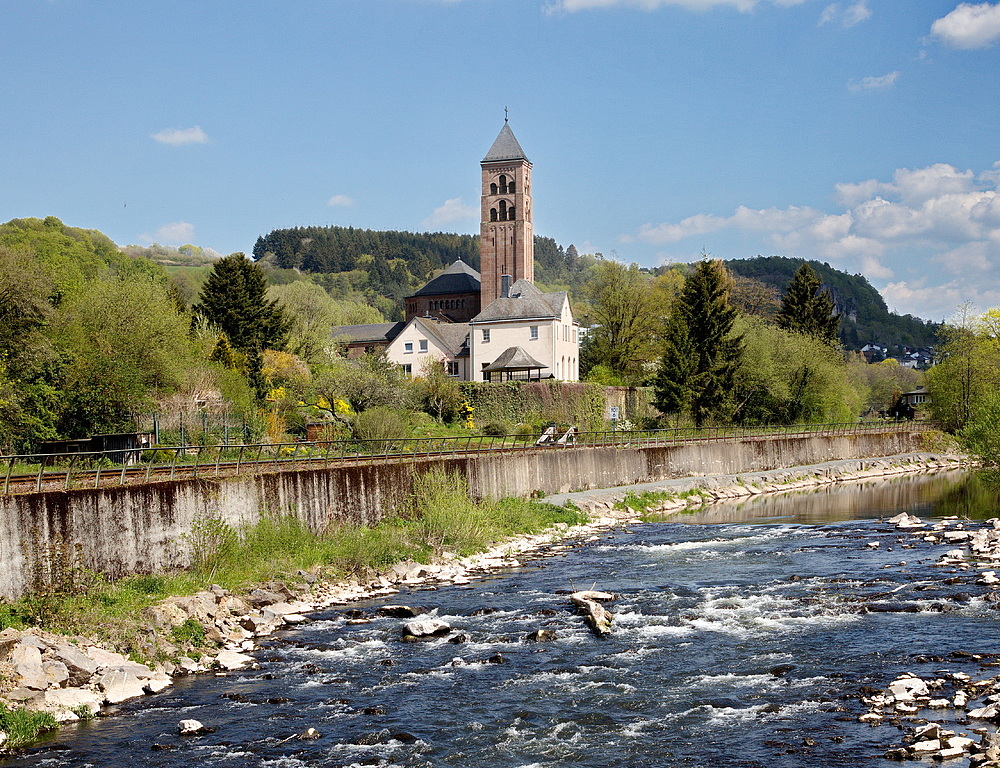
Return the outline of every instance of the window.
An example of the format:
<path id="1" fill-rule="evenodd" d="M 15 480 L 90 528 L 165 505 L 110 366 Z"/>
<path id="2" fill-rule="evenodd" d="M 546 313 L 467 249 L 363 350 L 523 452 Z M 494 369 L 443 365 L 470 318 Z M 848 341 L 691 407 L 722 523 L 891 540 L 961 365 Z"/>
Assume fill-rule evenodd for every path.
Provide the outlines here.
<path id="1" fill-rule="evenodd" d="M 412 365 L 410 364 L 403 364 L 402 366 L 404 373 L 408 376 L 412 376 Z"/>
<path id="2" fill-rule="evenodd" d="M 539 330 L 538 326 L 530 326 L 530 340 L 537 340 L 539 337 Z"/>
<path id="3" fill-rule="evenodd" d="M 507 218 L 512 221 L 515 220 L 515 206 L 511 205 L 508 210 L 508 214 Z"/>
<path id="4" fill-rule="evenodd" d="M 498 204 L 499 215 L 499 219 L 502 221 L 507 220 L 507 202 L 504 200 L 500 200 Z"/>
<path id="5" fill-rule="evenodd" d="M 492 208 L 490 212 L 490 221 L 494 221 L 494 222 L 498 220 L 498 215 L 497 210 L 496 208 Z"/>
<path id="6" fill-rule="evenodd" d="M 413 354 L 413 342 L 404 342 L 404 354 Z"/>
<path id="7" fill-rule="evenodd" d="M 507 193 L 510 194 L 514 194 L 515 190 L 515 185 L 514 180 L 511 180 L 508 184 L 507 189 Z"/>
<path id="8" fill-rule="evenodd" d="M 447 361 L 447 375 L 450 377 L 455 377 L 459 376 L 459 365 L 458 361 Z"/>
<path id="9" fill-rule="evenodd" d="M 498 194 L 498 188 L 496 183 L 491 183 L 490 186 L 490 194 L 494 196 Z"/>
<path id="10" fill-rule="evenodd" d="M 428 352 L 428 341 L 422 338 L 419 342 L 419 352 L 424 353 Z"/>
<path id="11" fill-rule="evenodd" d="M 499 177 L 500 189 L 500 194 L 507 194 L 508 191 L 507 178 L 504 174 Z"/>
<path id="12" fill-rule="evenodd" d="M 487 344 L 490 340 L 490 329 L 482 329 L 482 341 Z"/>
<path id="13" fill-rule="evenodd" d="M 574 344 L 578 343 L 577 329 L 575 326 L 572 331 L 572 343 L 575 343 Z"/>

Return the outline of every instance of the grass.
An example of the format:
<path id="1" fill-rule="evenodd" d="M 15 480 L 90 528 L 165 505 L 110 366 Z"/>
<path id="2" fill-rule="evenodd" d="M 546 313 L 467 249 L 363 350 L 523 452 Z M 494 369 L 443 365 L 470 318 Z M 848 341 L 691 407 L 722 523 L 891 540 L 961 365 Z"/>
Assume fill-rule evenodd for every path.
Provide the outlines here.
<path id="1" fill-rule="evenodd" d="M 8 735 L 3 747 L 19 747 L 35 741 L 41 733 L 56 727 L 56 722 L 53 716 L 49 713 L 31 711 L 22 708 L 10 709 L 0 703 L 0 730 Z"/>
<path id="2" fill-rule="evenodd" d="M 193 565 L 191 569 L 163 575 L 139 575 L 113 581 L 99 574 L 82 572 L 73 575 L 77 586 L 72 593 L 30 594 L 11 604 L 0 604 L 0 628 L 38 626 L 52 631 L 97 638 L 142 662 L 171 657 L 179 646 L 204 645 L 204 629 L 184 623 L 158 643 L 146 633 L 142 610 L 169 596 L 191 594 L 216 583 L 237 593 L 270 580 L 297 581 L 297 570 L 321 570 L 325 577 L 335 579 L 353 575 L 364 576 L 410 558 L 424 563 L 446 551 L 468 556 L 511 536 L 541 532 L 556 523 L 578 524 L 587 519 L 579 510 L 526 499 L 472 500 L 463 476 L 436 470 L 417 479 L 412 506 L 370 528 L 344 523 L 319 534 L 312 531 L 291 514 L 269 514 L 254 523 L 238 529 L 213 516 L 197 520 L 185 541 L 192 553 Z"/>

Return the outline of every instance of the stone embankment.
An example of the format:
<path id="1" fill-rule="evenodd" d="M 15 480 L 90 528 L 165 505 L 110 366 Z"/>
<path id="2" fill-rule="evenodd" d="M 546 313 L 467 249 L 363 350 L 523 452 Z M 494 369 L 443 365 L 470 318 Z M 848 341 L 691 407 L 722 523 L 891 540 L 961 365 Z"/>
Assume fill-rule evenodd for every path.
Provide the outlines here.
<path id="1" fill-rule="evenodd" d="M 965 672 L 937 668 L 932 675 L 904 673 L 882 690 L 863 689 L 861 701 L 869 709 L 857 719 L 874 727 L 885 724 L 908 731 L 903 744 L 888 751 L 885 756 L 894 760 L 919 760 L 928 756 L 939 761 L 967 758 L 974 767 L 1000 768 L 1000 734 L 995 730 L 1000 721 L 1000 675 L 975 678 Z M 972 522 L 953 517 L 944 518 L 932 525 L 912 515 L 902 513 L 886 521 L 899 531 L 929 544 L 953 547 L 940 555 L 934 565 L 942 568 L 942 581 L 947 584 L 978 585 L 984 601 L 994 606 L 1000 605 L 1000 579 L 995 570 L 1000 564 L 1000 518 Z M 984 669 L 1000 665 L 1000 654 L 953 653 L 948 660 L 965 660 L 977 663 Z M 946 657 L 924 658 L 917 661 L 942 663 Z M 963 725 L 967 732 L 955 731 Z"/>
<path id="2" fill-rule="evenodd" d="M 572 501 L 591 516 L 589 523 L 571 527 L 561 522 L 543 534 L 520 536 L 479 554 L 462 558 L 446 552 L 435 564 L 403 562 L 367 581 L 321 582 L 312 574 L 300 573 L 307 586 L 294 590 L 282 584 L 264 586 L 239 597 L 216 585 L 193 595 L 169 598 L 145 610 L 147 627 L 162 647 L 176 649 L 176 630 L 193 621 L 201 628 L 207 645 L 215 649 L 187 655 L 171 654 L 172 661 L 139 663 L 83 637 L 67 637 L 35 629 L 17 630 L 9 628 L 0 633 L 0 704 L 48 712 L 61 724 L 102 713 L 102 707 L 162 691 L 178 676 L 209 672 L 223 673 L 253 665 L 257 639 L 280 629 L 309 622 L 309 614 L 353 602 L 395 594 L 399 589 L 469 584 L 473 578 L 499 569 L 516 567 L 528 559 L 555 555 L 575 542 L 592 540 L 601 531 L 638 520 L 638 511 L 623 503 L 629 493 L 655 491 L 655 504 L 644 512 L 666 512 L 715 500 L 814 487 L 830 483 L 959 466 L 960 457 L 920 454 L 880 459 L 854 460 L 743 475 L 692 478 L 623 489 L 587 492 L 551 498 L 554 504 Z M 412 628 L 403 627 L 403 633 L 413 635 Z M 6 737 L 0 732 L 0 746 Z"/>

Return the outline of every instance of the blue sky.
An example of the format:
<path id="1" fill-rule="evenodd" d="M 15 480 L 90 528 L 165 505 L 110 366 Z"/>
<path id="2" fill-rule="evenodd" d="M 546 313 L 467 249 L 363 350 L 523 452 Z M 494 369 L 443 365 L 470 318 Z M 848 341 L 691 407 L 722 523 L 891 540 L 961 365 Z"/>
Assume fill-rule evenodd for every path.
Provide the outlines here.
<path id="1" fill-rule="evenodd" d="M 142 3 L 92 0 L 0 0 L 0 218 L 55 215 L 72 225 L 99 229 L 119 243 L 195 243 L 225 253 L 251 250 L 258 235 L 283 226 L 336 224 L 378 229 L 478 232 L 479 163 L 502 125 L 505 105 L 517 138 L 534 164 L 535 231 L 560 243 L 645 265 L 696 259 L 703 250 L 722 259 L 777 254 L 815 259 L 868 277 L 895 310 L 942 320 L 967 300 L 982 309 L 1000 304 L 1000 57 L 1000 3 L 945 0 L 258 0 Z"/>

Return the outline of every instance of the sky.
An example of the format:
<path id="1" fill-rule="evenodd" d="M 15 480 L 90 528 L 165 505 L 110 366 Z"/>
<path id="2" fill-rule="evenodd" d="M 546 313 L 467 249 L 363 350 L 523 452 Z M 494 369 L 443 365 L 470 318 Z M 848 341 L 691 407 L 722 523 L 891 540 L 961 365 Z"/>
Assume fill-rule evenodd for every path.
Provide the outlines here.
<path id="1" fill-rule="evenodd" d="M 0 218 L 57 216 L 69 225 L 101 230 L 119 244 L 195 244 L 225 253 L 252 250 L 257 237 L 277 228 L 312 225 L 478 233 L 480 162 L 509 114 L 510 125 L 533 165 L 534 232 L 576 249 L 646 266 L 697 260 L 703 253 L 725 259 L 773 255 L 815 259 L 868 278 L 895 311 L 935 320 L 949 318 L 966 301 L 981 310 L 1000 304 L 1000 3 L 941 0 L 169 0 L 153 3 L 88 0 L 0 0 Z"/>

